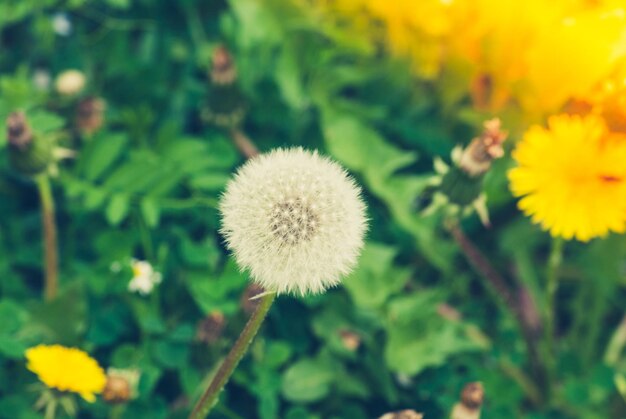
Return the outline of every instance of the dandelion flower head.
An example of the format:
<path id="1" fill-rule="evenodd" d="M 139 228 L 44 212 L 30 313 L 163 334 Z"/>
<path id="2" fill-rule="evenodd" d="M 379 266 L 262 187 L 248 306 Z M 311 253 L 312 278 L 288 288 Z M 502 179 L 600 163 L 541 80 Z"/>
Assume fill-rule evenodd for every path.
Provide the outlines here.
<path id="1" fill-rule="evenodd" d="M 623 233 L 626 229 L 626 144 L 626 136 L 609 132 L 603 120 L 593 115 L 582 117 L 563 114 L 551 117 L 548 122 L 548 129 L 538 126 L 530 127 L 512 155 L 519 165 L 508 173 L 513 195 L 522 197 L 518 205 L 522 211 L 554 236 L 585 241 L 611 232 Z"/>
<path id="2" fill-rule="evenodd" d="M 70 348 L 59 345 L 38 345 L 27 350 L 25 354 L 28 369 L 36 374 L 41 381 L 48 387 L 62 391 L 77 393 L 88 402 L 95 402 L 95 394 L 103 392 L 106 382 L 106 374 L 96 361 L 83 351 L 76 348 Z"/>
<path id="3" fill-rule="evenodd" d="M 349 273 L 355 265 L 361 248 L 366 227 L 365 206 L 360 197 L 360 189 L 341 166 L 318 154 L 298 148 L 290 149 L 279 149 L 252 159 L 242 167 L 228 185 L 220 205 L 223 221 L 222 232 L 239 265 L 250 272 L 253 281 L 270 291 L 303 295 L 311 293 L 319 293 L 340 282 L 341 277 Z"/>

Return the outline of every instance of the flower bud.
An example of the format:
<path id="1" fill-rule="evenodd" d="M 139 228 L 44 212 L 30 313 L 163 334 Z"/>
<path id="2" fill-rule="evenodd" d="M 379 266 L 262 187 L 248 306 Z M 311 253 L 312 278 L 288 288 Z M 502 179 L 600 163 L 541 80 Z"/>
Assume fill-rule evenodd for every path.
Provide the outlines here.
<path id="1" fill-rule="evenodd" d="M 487 172 L 490 167 L 493 160 L 502 157 L 504 153 L 502 144 L 506 139 L 509 133 L 501 130 L 501 123 L 498 117 L 484 122 L 484 131 L 480 136 L 473 139 L 470 144 L 466 147 L 461 156 L 458 165 L 464 172 L 473 177 L 482 175 Z"/>
<path id="2" fill-rule="evenodd" d="M 413 410 L 407 409 L 405 410 L 395 412 L 387 413 L 379 417 L 379 419 L 422 419 L 424 415 Z"/>
<path id="3" fill-rule="evenodd" d="M 225 324 L 225 315 L 220 311 L 214 311 L 204 318 L 198 325 L 196 331 L 196 339 L 207 344 L 213 344 L 219 340 L 222 334 Z"/>
<path id="4" fill-rule="evenodd" d="M 429 206 L 423 211 L 427 213 L 433 212 L 441 207 L 446 207 L 451 215 L 456 215 L 460 212 L 466 213 L 474 209 L 478 213 L 484 225 L 488 225 L 488 218 L 483 189 L 483 178 L 491 166 L 492 161 L 504 155 L 502 144 L 507 137 L 507 133 L 501 130 L 499 119 L 495 118 L 484 122 L 484 131 L 480 136 L 473 139 L 465 149 L 458 147 L 453 150 L 452 157 L 453 164 L 449 167 L 441 160 L 435 160 L 435 168 L 438 174 L 432 178 L 430 184 L 418 198 L 418 202 L 426 202 Z"/>
<path id="5" fill-rule="evenodd" d="M 353 352 L 357 350 L 361 343 L 361 337 L 356 333 L 352 331 L 346 330 L 340 330 L 339 334 L 341 341 L 345 349 Z"/>
<path id="6" fill-rule="evenodd" d="M 107 371 L 107 380 L 102 395 L 103 399 L 108 403 L 113 404 L 124 403 L 134 399 L 137 395 L 137 389 L 140 373 L 136 370 L 129 370 L 110 368 Z"/>
<path id="7" fill-rule="evenodd" d="M 473 382 L 465 385 L 461 393 L 460 401 L 454 405 L 451 415 L 451 419 L 480 419 L 480 413 L 484 398 L 484 390 L 483 385 L 479 382 Z"/>
<path id="8" fill-rule="evenodd" d="M 223 45 L 221 45 L 215 48 L 212 58 L 212 67 L 209 73 L 209 76 L 212 83 L 218 85 L 227 85 L 232 84 L 236 81 L 237 75 L 237 71 L 230 53 Z"/>
<path id="9" fill-rule="evenodd" d="M 78 103 L 76 111 L 76 127 L 79 132 L 84 135 L 91 136 L 101 128 L 104 122 L 104 112 L 106 108 L 105 102 L 101 98 L 95 97 L 88 97 L 83 99 Z"/>
<path id="10" fill-rule="evenodd" d="M 58 93 L 65 96 L 72 96 L 77 94 L 81 92 L 84 88 L 86 83 L 86 79 L 85 75 L 81 72 L 77 70 L 66 70 L 57 76 L 55 83 L 55 87 Z"/>
<path id="11" fill-rule="evenodd" d="M 24 112 L 13 112 L 7 118 L 6 122 L 7 132 L 9 161 L 12 168 L 21 174 L 26 175 L 36 175 L 45 171 L 51 163 L 53 159 L 52 144 L 44 139 L 36 137 L 29 126 Z"/>
<path id="12" fill-rule="evenodd" d="M 223 46 L 219 46 L 213 51 L 212 62 L 212 67 L 209 73 L 210 83 L 209 93 L 206 106 L 202 113 L 203 120 L 224 128 L 231 128 L 239 125 L 243 119 L 245 114 L 244 103 L 244 98 L 237 84 L 237 73 L 235 65 L 231 55 L 227 49 Z"/>

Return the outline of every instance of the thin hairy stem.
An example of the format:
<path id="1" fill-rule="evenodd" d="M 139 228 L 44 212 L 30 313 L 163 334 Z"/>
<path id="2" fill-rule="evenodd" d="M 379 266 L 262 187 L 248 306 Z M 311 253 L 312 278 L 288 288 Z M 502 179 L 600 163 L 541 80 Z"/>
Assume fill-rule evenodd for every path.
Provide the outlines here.
<path id="1" fill-rule="evenodd" d="M 228 381 L 234 370 L 247 351 L 250 344 L 257 333 L 271 306 L 276 296 L 274 292 L 264 294 L 260 299 L 259 303 L 237 340 L 225 359 L 211 382 L 196 404 L 188 419 L 202 419 L 206 417 L 216 402 L 220 392 Z"/>

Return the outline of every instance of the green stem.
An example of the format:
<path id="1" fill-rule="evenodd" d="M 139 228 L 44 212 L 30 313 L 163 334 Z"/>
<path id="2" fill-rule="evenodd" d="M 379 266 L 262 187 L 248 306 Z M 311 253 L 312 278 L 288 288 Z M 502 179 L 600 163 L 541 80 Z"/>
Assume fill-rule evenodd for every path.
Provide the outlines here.
<path id="1" fill-rule="evenodd" d="M 506 375 L 512 379 L 523 389 L 525 394 L 529 397 L 534 406 L 540 406 L 543 399 L 540 388 L 527 376 L 523 370 L 519 368 L 507 358 L 502 358 L 499 365 Z"/>
<path id="2" fill-rule="evenodd" d="M 229 379 L 237 365 L 247 351 L 250 344 L 257 333 L 271 306 L 277 294 L 272 292 L 262 296 L 256 309 L 252 315 L 211 382 L 196 404 L 188 419 L 202 419 L 206 417 L 216 402 L 219 394 Z"/>
<path id="3" fill-rule="evenodd" d="M 606 349 L 604 356 L 604 361 L 607 365 L 614 366 L 619 362 L 619 359 L 623 350 L 626 345 L 626 316 L 625 314 L 618 326 L 611 337 Z"/>
<path id="4" fill-rule="evenodd" d="M 55 207 L 49 179 L 47 175 L 41 175 L 36 178 L 41 203 L 42 225 L 43 231 L 45 276 L 44 297 L 47 302 L 55 298 L 58 290 L 58 259 L 57 236 L 55 217 Z"/>
<path id="5" fill-rule="evenodd" d="M 150 232 L 150 230 L 140 210 L 137 208 L 135 212 L 140 239 L 144 255 L 144 259 L 150 262 L 150 263 L 154 263 L 154 249 Z"/>
<path id="6" fill-rule="evenodd" d="M 552 244 L 548 262 L 546 277 L 546 333 L 549 349 L 554 357 L 554 337 L 557 320 L 555 303 L 555 299 L 558 287 L 558 271 L 562 261 L 563 249 L 564 242 L 562 238 L 554 238 Z"/>
<path id="7" fill-rule="evenodd" d="M 167 199 L 159 200 L 159 206 L 164 209 L 169 210 L 181 210 L 205 207 L 208 208 L 218 208 L 218 200 L 214 198 L 208 197 L 191 197 L 187 199 Z"/>
<path id="8" fill-rule="evenodd" d="M 109 415 L 109 419 L 121 419 L 123 415 L 126 408 L 125 404 L 118 404 L 111 407 Z"/>

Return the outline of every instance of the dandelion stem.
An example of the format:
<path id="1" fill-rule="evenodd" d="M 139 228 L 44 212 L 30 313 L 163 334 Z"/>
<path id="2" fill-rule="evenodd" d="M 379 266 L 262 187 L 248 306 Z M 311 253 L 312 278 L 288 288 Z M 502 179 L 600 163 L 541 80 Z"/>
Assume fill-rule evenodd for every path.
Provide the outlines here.
<path id="1" fill-rule="evenodd" d="M 554 337 L 556 325 L 556 314 L 555 299 L 558 287 L 558 270 L 561 264 L 563 251 L 563 246 L 564 242 L 562 238 L 554 238 L 552 241 L 551 251 L 549 256 L 546 274 L 546 335 L 549 349 L 552 354 L 555 350 L 554 345 Z"/>
<path id="2" fill-rule="evenodd" d="M 45 300 L 49 301 L 55 298 L 58 290 L 58 260 L 57 235 L 55 217 L 55 207 L 50 184 L 48 176 L 44 174 L 37 177 L 36 180 L 40 196 L 44 247 L 44 263 L 45 275 L 44 296 Z"/>
<path id="3" fill-rule="evenodd" d="M 484 255 L 465 234 L 457 222 L 451 222 L 448 226 L 449 231 L 459 246 L 465 257 L 472 266 L 483 278 L 487 280 L 489 287 L 501 301 L 502 305 L 510 310 L 518 323 L 527 347 L 531 368 L 538 383 L 545 382 L 547 375 L 546 367 L 542 364 L 540 352 L 536 336 L 536 326 L 531 323 L 528 319 L 535 317 L 532 313 L 525 312 L 533 306 L 524 306 L 507 284 L 504 278 Z M 531 399 L 535 398 L 536 394 L 527 394 Z M 524 293 L 520 292 L 520 296 Z"/>
<path id="4" fill-rule="evenodd" d="M 504 279 L 488 260 L 463 232 L 457 222 L 449 226 L 450 232 L 464 254 L 468 261 L 480 275 L 486 279 L 506 305 L 510 307 L 514 307 L 515 301 L 514 295 L 506 283 Z"/>
<path id="5" fill-rule="evenodd" d="M 241 129 L 236 127 L 237 128 L 232 128 L 229 132 L 231 139 L 233 143 L 241 153 L 244 156 L 249 159 L 254 157 L 258 155 L 259 151 L 255 144 L 252 141 Z"/>
<path id="6" fill-rule="evenodd" d="M 258 306 L 251 316 L 237 340 L 225 359 L 211 382 L 196 404 L 188 419 L 202 419 L 206 417 L 216 402 L 219 394 L 229 379 L 237 365 L 247 351 L 250 344 L 257 333 L 271 306 L 276 296 L 276 293 L 269 293 L 261 297 Z"/>

